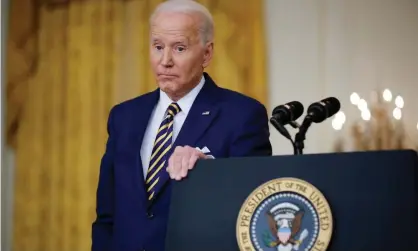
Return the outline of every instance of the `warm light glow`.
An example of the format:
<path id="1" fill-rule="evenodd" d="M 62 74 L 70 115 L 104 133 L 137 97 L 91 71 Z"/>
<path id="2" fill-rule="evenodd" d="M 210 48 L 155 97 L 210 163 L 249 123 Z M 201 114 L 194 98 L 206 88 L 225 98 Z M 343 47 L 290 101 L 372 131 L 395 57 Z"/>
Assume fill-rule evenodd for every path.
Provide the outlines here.
<path id="1" fill-rule="evenodd" d="M 361 116 L 363 120 L 368 121 L 371 119 L 371 114 L 369 110 L 367 109 L 365 109 L 361 111 Z"/>
<path id="2" fill-rule="evenodd" d="M 341 130 L 343 125 L 343 123 L 339 123 L 341 122 L 336 118 L 335 117 L 332 121 L 332 126 L 334 130 Z"/>
<path id="3" fill-rule="evenodd" d="M 357 105 L 359 110 L 362 111 L 367 110 L 368 108 L 367 102 L 363 99 L 361 99 L 359 100 Z"/>
<path id="4" fill-rule="evenodd" d="M 335 116 L 335 119 L 340 123 L 344 124 L 346 120 L 346 117 L 343 111 L 339 111 Z"/>
<path id="5" fill-rule="evenodd" d="M 392 94 L 390 90 L 389 89 L 385 89 L 383 93 L 383 99 L 388 102 L 390 102 L 392 99 Z"/>
<path id="6" fill-rule="evenodd" d="M 400 108 L 396 107 L 393 111 L 393 116 L 396 120 L 400 120 L 402 116 L 402 113 Z"/>
<path id="7" fill-rule="evenodd" d="M 350 101 L 353 105 L 357 105 L 360 99 L 360 96 L 355 92 L 353 92 L 350 96 Z"/>
<path id="8" fill-rule="evenodd" d="M 418 122 L 417 124 L 417 131 L 418 129 Z"/>
<path id="9" fill-rule="evenodd" d="M 403 108 L 404 106 L 404 101 L 402 97 L 401 96 L 397 96 L 395 99 L 395 105 L 399 108 Z"/>
<path id="10" fill-rule="evenodd" d="M 346 120 L 346 117 L 343 111 L 339 111 L 334 117 L 332 121 L 332 126 L 334 130 L 341 130 Z"/>

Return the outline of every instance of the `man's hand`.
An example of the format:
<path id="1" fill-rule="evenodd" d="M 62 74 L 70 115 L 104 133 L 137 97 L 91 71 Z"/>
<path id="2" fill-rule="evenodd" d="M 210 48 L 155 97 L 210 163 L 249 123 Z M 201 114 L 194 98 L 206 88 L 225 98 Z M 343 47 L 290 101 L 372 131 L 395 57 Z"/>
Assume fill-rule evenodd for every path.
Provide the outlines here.
<path id="1" fill-rule="evenodd" d="M 167 169 L 171 179 L 180 180 L 186 177 L 189 170 L 193 168 L 195 164 L 198 159 L 204 159 L 209 158 L 205 154 L 198 150 L 189 146 L 180 147 L 182 146 L 177 146 L 170 157 Z"/>

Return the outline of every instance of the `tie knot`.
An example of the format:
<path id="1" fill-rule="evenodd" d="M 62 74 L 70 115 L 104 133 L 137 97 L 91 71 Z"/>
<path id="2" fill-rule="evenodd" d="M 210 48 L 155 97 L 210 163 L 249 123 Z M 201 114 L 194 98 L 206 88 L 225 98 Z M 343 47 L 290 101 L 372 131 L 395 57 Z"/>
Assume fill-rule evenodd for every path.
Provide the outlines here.
<path id="1" fill-rule="evenodd" d="M 176 103 L 174 103 L 174 102 L 170 104 L 167 110 L 169 116 L 170 114 L 173 118 L 177 113 L 179 113 L 181 110 L 180 106 Z"/>

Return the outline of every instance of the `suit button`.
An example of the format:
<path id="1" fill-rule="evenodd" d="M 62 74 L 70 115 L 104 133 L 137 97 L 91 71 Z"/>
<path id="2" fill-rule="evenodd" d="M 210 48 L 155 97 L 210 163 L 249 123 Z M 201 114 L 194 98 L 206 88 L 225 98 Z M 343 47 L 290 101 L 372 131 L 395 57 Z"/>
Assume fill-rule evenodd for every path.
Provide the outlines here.
<path id="1" fill-rule="evenodd" d="M 154 216 L 155 215 L 151 212 L 147 212 L 147 217 L 150 219 L 152 219 Z"/>

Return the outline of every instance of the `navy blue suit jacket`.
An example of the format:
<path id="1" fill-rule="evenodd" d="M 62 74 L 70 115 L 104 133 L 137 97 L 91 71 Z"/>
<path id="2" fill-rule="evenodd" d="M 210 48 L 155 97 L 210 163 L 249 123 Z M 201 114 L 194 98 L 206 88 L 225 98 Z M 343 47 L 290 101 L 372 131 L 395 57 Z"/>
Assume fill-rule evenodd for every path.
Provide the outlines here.
<path id="1" fill-rule="evenodd" d="M 170 183 L 175 181 L 168 181 L 164 189 L 149 207 L 147 203 L 140 153 L 141 144 L 151 113 L 159 98 L 159 89 L 117 105 L 111 109 L 108 122 L 108 139 L 105 153 L 101 162 L 97 194 L 97 217 L 92 226 L 92 251 L 163 251 L 171 190 Z M 178 136 L 171 150 L 177 146 L 208 147 L 215 158 L 237 157 L 244 156 L 264 156 L 273 154 L 269 138 L 268 117 L 265 107 L 257 101 L 236 92 L 218 87 L 205 72 L 205 85 L 197 96 Z M 202 115 L 205 111 L 210 111 L 209 115 Z"/>

